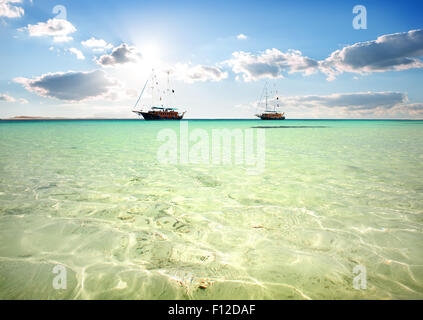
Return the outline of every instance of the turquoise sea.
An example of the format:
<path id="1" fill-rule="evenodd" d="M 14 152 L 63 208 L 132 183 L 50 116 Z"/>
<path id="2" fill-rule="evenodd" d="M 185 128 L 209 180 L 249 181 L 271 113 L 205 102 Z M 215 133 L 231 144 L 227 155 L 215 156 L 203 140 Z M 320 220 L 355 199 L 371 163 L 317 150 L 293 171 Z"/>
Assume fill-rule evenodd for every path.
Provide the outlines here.
<path id="1" fill-rule="evenodd" d="M 423 121 L 288 120 L 284 121 L 237 120 L 197 120 L 177 122 L 148 122 L 140 120 L 51 120 L 47 121 L 0 121 L 0 299 L 423 299 Z M 156 153 L 164 142 L 158 140 L 158 134 L 167 128 L 179 135 L 181 122 L 189 125 L 189 133 L 196 129 L 211 134 L 213 129 L 263 130 L 265 135 L 265 161 L 263 172 L 247 174 L 246 164 L 162 163 Z M 54 282 L 60 274 L 52 272 L 56 265 L 62 265 L 66 276 L 65 289 L 55 289 Z M 365 288 L 355 288 L 353 279 L 358 276 L 367 280 Z M 362 268 L 359 274 L 352 271 L 358 266 Z"/>

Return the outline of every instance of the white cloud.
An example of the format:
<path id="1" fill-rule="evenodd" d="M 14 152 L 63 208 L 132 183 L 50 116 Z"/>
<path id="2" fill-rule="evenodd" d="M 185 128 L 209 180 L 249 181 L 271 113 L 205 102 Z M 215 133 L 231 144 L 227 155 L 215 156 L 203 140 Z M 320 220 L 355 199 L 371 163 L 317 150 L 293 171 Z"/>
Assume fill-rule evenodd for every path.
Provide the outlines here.
<path id="1" fill-rule="evenodd" d="M 246 40 L 248 37 L 247 36 L 243 34 L 239 34 L 237 37 L 238 40 Z"/>
<path id="2" fill-rule="evenodd" d="M 279 104 L 282 110 L 287 111 L 291 116 L 308 117 L 331 117 L 340 118 L 353 117 L 362 118 L 368 117 L 372 118 L 413 117 L 423 116 L 423 103 L 417 103 L 409 104 L 406 93 L 396 92 L 358 92 L 356 93 L 339 93 L 328 95 L 287 96 L 279 96 Z M 269 100 L 270 105 L 276 102 L 274 98 Z M 258 101 L 251 105 L 258 107 Z"/>
<path id="3" fill-rule="evenodd" d="M 175 67 L 171 68 L 171 72 L 173 76 L 177 79 L 188 83 L 201 82 L 212 81 L 217 82 L 222 80 L 228 77 L 228 74 L 217 67 L 213 66 L 207 66 L 201 65 L 191 66 L 187 64 L 176 64 Z"/>
<path id="4" fill-rule="evenodd" d="M 400 104 L 406 103 L 408 99 L 406 94 L 398 92 L 360 92 L 356 93 L 342 93 L 327 95 L 312 95 L 304 96 L 280 97 L 280 102 L 281 106 L 290 106 L 288 105 L 301 106 L 310 108 L 317 107 L 340 108 L 346 108 L 349 110 L 369 110 L 378 108 L 389 109 Z"/>
<path id="5" fill-rule="evenodd" d="M 392 110 L 393 112 L 405 115 L 406 117 L 407 115 L 412 116 L 419 117 L 423 116 L 423 103 L 415 103 L 411 104 L 407 104 L 395 106 Z"/>
<path id="6" fill-rule="evenodd" d="M 142 55 L 141 54 L 136 47 L 132 46 L 123 43 L 119 46 L 114 48 L 110 54 L 102 55 L 95 61 L 100 65 L 104 67 L 113 67 L 124 64 L 129 63 L 133 63 L 137 62 L 141 59 Z"/>
<path id="7" fill-rule="evenodd" d="M 102 39 L 97 39 L 93 37 L 85 41 L 82 41 L 81 44 L 86 47 L 91 48 L 93 51 L 98 52 L 102 52 L 107 49 L 111 49 L 113 46 Z"/>
<path id="8" fill-rule="evenodd" d="M 6 94 L 0 94 L 0 102 L 4 101 L 5 102 L 16 102 L 16 99 L 13 97 Z M 23 98 L 19 98 L 18 100 L 20 104 L 27 104 L 28 102 L 27 100 Z"/>
<path id="9" fill-rule="evenodd" d="M 407 32 L 384 35 L 379 37 L 375 40 L 356 43 L 335 51 L 326 59 L 318 61 L 302 55 L 301 51 L 289 49 L 286 53 L 274 48 L 257 54 L 241 51 L 232 53 L 232 59 L 223 62 L 232 67 L 233 72 L 242 76 L 244 81 L 253 81 L 265 78 L 283 78 L 285 73 L 293 73 L 297 72 L 309 75 L 320 71 L 327 75 L 327 80 L 334 80 L 337 75 L 346 72 L 365 74 L 376 72 L 397 71 L 415 68 L 423 68 L 423 62 L 421 58 L 423 54 L 423 30 L 412 30 Z"/>
<path id="10" fill-rule="evenodd" d="M 18 6 L 14 5 L 15 4 L 22 3 L 22 1 L 20 0 L 0 0 L 0 17 L 14 18 L 18 18 L 24 15 L 24 9 Z"/>
<path id="11" fill-rule="evenodd" d="M 16 100 L 16 99 L 6 94 L 0 94 L 0 102 L 15 102 Z"/>
<path id="12" fill-rule="evenodd" d="M 237 74 L 242 74 L 244 81 L 253 81 L 265 78 L 283 78 L 283 72 L 291 73 L 298 72 L 309 75 L 317 71 L 318 64 L 317 61 L 302 55 L 301 51 L 295 50 L 289 50 L 285 53 L 274 48 L 272 49 L 268 49 L 257 55 L 242 51 L 232 53 L 233 58 L 225 62 L 227 64 L 231 66 L 233 71 Z"/>
<path id="13" fill-rule="evenodd" d="M 397 71 L 415 68 L 423 68 L 423 63 L 420 57 L 423 56 L 423 30 L 412 30 L 407 32 L 384 35 L 379 37 L 374 41 L 361 42 L 348 46 L 334 52 L 326 59 L 320 62 L 320 67 L 323 72 L 328 75 L 328 80 L 332 80 L 339 74 L 344 72 L 363 73 L 393 71 Z"/>
<path id="14" fill-rule="evenodd" d="M 27 30 L 29 35 L 32 37 L 36 37 L 49 36 L 54 37 L 54 42 L 66 42 L 72 40 L 72 37 L 68 36 L 69 34 L 74 33 L 76 29 L 69 21 L 62 19 L 57 19 L 53 18 L 48 20 L 47 22 L 40 22 L 35 25 L 30 24 L 26 27 L 25 27 L 18 30 Z"/>
<path id="15" fill-rule="evenodd" d="M 69 49 L 68 50 L 68 51 L 76 55 L 77 59 L 82 60 L 86 59 L 85 58 L 85 57 L 81 51 L 75 48 L 71 48 Z"/>
<path id="16" fill-rule="evenodd" d="M 118 81 L 110 78 L 101 70 L 93 70 L 95 71 L 83 72 L 73 71 L 53 73 L 48 73 L 32 79 L 24 78 L 15 78 L 14 81 L 23 85 L 29 91 L 44 97 L 48 97 L 71 102 L 98 99 L 114 100 L 117 96 L 120 89 L 120 85 Z"/>
<path id="17" fill-rule="evenodd" d="M 57 43 L 68 42 L 73 40 L 73 37 L 67 36 L 55 36 L 54 38 L 53 36 L 53 41 Z"/>
<path id="18" fill-rule="evenodd" d="M 131 98 L 137 98 L 139 94 L 139 92 L 137 90 L 133 89 L 127 89 L 126 92 L 127 96 Z M 146 94 L 147 95 L 143 97 L 145 97 L 148 95 Z"/>

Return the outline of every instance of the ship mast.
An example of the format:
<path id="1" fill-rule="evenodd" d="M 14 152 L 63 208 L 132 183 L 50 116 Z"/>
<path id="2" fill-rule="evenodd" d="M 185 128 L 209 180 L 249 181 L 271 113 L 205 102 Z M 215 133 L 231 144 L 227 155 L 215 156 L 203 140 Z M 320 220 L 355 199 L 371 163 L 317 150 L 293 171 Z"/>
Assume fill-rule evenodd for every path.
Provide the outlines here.
<path id="1" fill-rule="evenodd" d="M 275 94 L 276 98 L 276 102 L 274 106 L 274 112 L 276 112 L 276 107 L 279 107 L 278 102 L 278 95 L 276 87 L 276 85 L 274 85 Z"/>
<path id="2" fill-rule="evenodd" d="M 168 106 L 168 107 L 172 105 L 171 97 L 170 92 L 170 72 L 171 71 L 167 70 L 167 82 L 166 97 L 167 101 L 166 102 Z"/>
<path id="3" fill-rule="evenodd" d="M 268 108 L 268 93 L 267 88 L 267 84 L 266 82 L 265 93 L 265 109 L 267 112 Z"/>
<path id="4" fill-rule="evenodd" d="M 154 107 L 154 80 L 155 82 L 154 68 L 152 71 L 152 79 L 151 83 L 152 81 L 151 88 L 152 103 L 151 107 Z"/>

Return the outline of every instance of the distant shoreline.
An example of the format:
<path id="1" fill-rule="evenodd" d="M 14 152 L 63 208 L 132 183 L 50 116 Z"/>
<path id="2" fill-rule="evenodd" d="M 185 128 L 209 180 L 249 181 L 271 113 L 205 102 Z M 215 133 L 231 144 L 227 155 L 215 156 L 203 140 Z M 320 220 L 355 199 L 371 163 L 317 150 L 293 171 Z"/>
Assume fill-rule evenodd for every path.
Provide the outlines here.
<path id="1" fill-rule="evenodd" d="M 14 116 L 16 117 L 5 118 L 1 118 L 0 120 L 135 120 L 138 118 L 117 118 L 97 117 L 82 117 L 78 118 L 60 117 L 50 117 L 30 116 Z"/>

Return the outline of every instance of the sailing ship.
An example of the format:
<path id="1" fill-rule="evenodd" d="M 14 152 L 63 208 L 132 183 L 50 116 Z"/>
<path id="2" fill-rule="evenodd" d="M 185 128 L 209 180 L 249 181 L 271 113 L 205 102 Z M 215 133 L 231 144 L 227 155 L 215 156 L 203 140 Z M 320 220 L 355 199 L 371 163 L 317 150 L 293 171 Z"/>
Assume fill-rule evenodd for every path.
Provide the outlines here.
<path id="1" fill-rule="evenodd" d="M 169 85 L 169 71 L 168 74 L 168 87 L 166 91 L 159 92 L 164 95 L 164 96 L 160 95 L 160 106 L 156 106 L 154 101 L 155 91 L 158 87 L 158 83 L 157 78 L 153 71 L 151 78 L 146 81 L 137 101 L 133 107 L 132 112 L 136 113 L 137 115 L 141 116 L 146 120 L 181 120 L 186 112 L 180 113 L 177 108 L 173 107 L 165 106 L 164 102 L 165 95 L 168 100 L 170 100 L 170 96 L 174 94 L 174 89 L 170 90 Z M 138 110 L 136 109 L 139 102 L 142 96 L 149 81 L 151 81 L 151 88 L 152 102 L 149 110 L 142 109 Z"/>
<path id="2" fill-rule="evenodd" d="M 275 92 L 275 102 L 273 106 L 273 110 L 272 111 L 271 107 L 268 102 L 268 94 L 267 83 L 266 83 L 264 88 L 265 104 L 265 108 L 264 112 L 259 113 L 254 116 L 256 116 L 262 120 L 285 120 L 285 114 L 283 111 L 282 113 L 277 111 L 278 108 L 279 110 L 279 99 L 276 89 Z M 260 99 L 261 102 L 263 95 L 262 93 L 262 97 Z"/>

